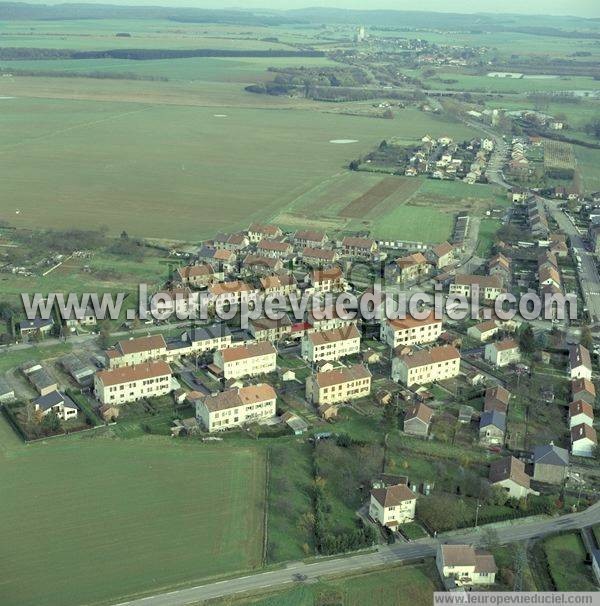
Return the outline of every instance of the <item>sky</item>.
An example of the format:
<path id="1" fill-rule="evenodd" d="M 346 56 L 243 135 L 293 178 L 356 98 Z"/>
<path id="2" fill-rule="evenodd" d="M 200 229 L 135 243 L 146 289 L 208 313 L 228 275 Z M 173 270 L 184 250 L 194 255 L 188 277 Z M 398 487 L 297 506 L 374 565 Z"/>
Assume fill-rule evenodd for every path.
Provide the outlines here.
<path id="1" fill-rule="evenodd" d="M 173 6 L 207 8 L 255 8 L 292 9 L 310 7 L 327 7 L 370 10 L 374 9 L 417 10 L 469 13 L 481 12 L 556 15 L 571 15 L 583 17 L 600 17 L 600 0 L 574 0 L 570 1 L 558 0 L 454 0 L 450 2 L 446 0 L 378 0 L 220 0 L 50 0 L 28 0 L 33 3 L 56 4 L 66 2 L 88 2 L 108 4 Z"/>

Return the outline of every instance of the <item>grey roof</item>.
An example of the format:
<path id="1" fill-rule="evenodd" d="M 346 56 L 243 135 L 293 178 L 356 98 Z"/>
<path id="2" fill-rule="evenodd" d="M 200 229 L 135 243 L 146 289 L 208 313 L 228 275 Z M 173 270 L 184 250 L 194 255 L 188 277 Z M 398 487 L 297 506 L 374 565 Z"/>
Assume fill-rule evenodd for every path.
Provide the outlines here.
<path id="1" fill-rule="evenodd" d="M 51 318 L 49 319 L 36 318 L 33 320 L 25 320 L 21 321 L 18 325 L 20 330 L 35 330 L 53 326 L 54 322 Z"/>
<path id="2" fill-rule="evenodd" d="M 61 358 L 61 364 L 65 370 L 75 378 L 79 378 L 95 374 L 96 369 L 90 364 L 84 362 L 79 358 L 73 354 L 69 354 Z"/>
<path id="3" fill-rule="evenodd" d="M 58 391 L 54 391 L 44 396 L 42 396 L 33 401 L 37 405 L 43 410 L 47 410 L 64 402 L 64 406 L 76 409 L 79 408 L 70 397 Z"/>
<path id="4" fill-rule="evenodd" d="M 42 368 L 43 369 L 36 370 L 29 374 L 28 377 L 30 381 L 39 391 L 44 388 L 57 384 L 56 380 L 52 378 L 46 370 Z"/>
<path id="5" fill-rule="evenodd" d="M 223 323 L 216 323 L 205 327 L 198 327 L 186 332 L 186 338 L 192 342 L 199 342 L 211 340 L 217 338 L 221 338 L 231 336 L 231 332 L 228 326 Z"/>
<path id="6" fill-rule="evenodd" d="M 548 445 L 535 446 L 534 451 L 534 461 L 536 464 L 541 463 L 549 465 L 562 466 L 569 466 L 569 454 L 567 450 L 551 444 Z"/>
<path id="7" fill-rule="evenodd" d="M 13 388 L 9 385 L 7 381 L 1 377 L 0 378 L 0 396 L 5 396 L 10 394 L 14 394 L 14 392 Z"/>
<path id="8" fill-rule="evenodd" d="M 213 258 L 216 249 L 214 247 L 202 246 L 199 250 L 197 254 L 198 258 L 211 259 Z"/>
<path id="9" fill-rule="evenodd" d="M 485 412 L 481 416 L 480 425 L 480 429 L 488 426 L 492 425 L 503 431 L 507 430 L 506 429 L 506 414 L 494 410 Z"/>

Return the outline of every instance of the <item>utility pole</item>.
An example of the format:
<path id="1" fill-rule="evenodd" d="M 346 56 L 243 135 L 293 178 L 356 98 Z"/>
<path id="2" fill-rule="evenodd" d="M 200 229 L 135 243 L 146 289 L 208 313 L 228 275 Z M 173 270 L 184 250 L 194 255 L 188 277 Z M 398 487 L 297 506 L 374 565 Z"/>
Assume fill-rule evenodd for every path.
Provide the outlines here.
<path id="1" fill-rule="evenodd" d="M 477 502 L 476 508 L 475 523 L 474 528 L 477 528 L 478 526 L 478 518 L 479 510 L 481 507 L 480 501 L 478 497 Z"/>

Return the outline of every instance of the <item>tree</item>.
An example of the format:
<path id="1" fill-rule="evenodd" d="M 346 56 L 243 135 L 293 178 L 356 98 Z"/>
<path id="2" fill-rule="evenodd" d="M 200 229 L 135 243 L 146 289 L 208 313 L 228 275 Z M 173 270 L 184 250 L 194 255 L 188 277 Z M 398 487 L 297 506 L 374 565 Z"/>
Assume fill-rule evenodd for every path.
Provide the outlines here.
<path id="1" fill-rule="evenodd" d="M 110 346 L 110 342 L 111 334 L 110 325 L 107 321 L 103 321 L 101 324 L 99 333 L 100 337 L 100 345 L 102 349 L 106 349 Z"/>
<path id="2" fill-rule="evenodd" d="M 447 495 L 432 495 L 428 497 L 421 497 L 417 502 L 417 513 L 419 518 L 431 529 L 437 531 L 442 531 L 455 529 L 463 525 L 466 519 L 467 509 L 464 501 L 453 496 Z"/>
<path id="3" fill-rule="evenodd" d="M 50 411 L 49 413 L 45 415 L 42 421 L 41 425 L 43 429 L 49 433 L 54 432 L 59 430 L 61 426 L 59 417 L 57 415 L 54 411 Z"/>
<path id="4" fill-rule="evenodd" d="M 531 354 L 536 350 L 535 336 L 532 328 L 530 324 L 525 324 L 522 328 L 519 334 L 519 345 L 522 352 L 526 354 Z"/>
<path id="5" fill-rule="evenodd" d="M 388 431 L 392 431 L 398 429 L 398 411 L 397 404 L 391 403 L 385 406 L 383 414 L 383 423 Z"/>
<path id="6" fill-rule="evenodd" d="M 580 344 L 589 350 L 592 350 L 594 346 L 593 343 L 593 336 L 589 325 L 584 324 L 581 329 Z"/>

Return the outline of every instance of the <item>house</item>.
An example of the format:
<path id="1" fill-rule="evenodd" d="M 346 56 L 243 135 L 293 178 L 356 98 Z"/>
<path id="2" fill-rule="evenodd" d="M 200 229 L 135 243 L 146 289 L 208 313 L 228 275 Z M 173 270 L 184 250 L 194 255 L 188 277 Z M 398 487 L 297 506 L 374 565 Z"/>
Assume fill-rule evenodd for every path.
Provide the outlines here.
<path id="1" fill-rule="evenodd" d="M 454 283 L 450 285 L 449 294 L 454 295 L 461 295 L 470 300 L 477 291 L 479 298 L 485 302 L 490 302 L 494 301 L 504 292 L 502 280 L 498 275 L 486 276 L 476 275 L 460 274 L 455 276 Z"/>
<path id="2" fill-rule="evenodd" d="M 511 188 L 509 195 L 510 200 L 514 203 L 521 203 L 526 201 L 528 197 L 527 189 L 519 188 Z"/>
<path id="3" fill-rule="evenodd" d="M 182 342 L 189 345 L 189 354 L 199 354 L 220 349 L 225 349 L 231 346 L 232 342 L 232 336 L 230 330 L 226 324 L 222 323 L 213 323 L 213 324 L 194 328 L 183 333 L 181 337 Z"/>
<path id="4" fill-rule="evenodd" d="M 249 242 L 254 244 L 259 242 L 264 239 L 277 239 L 282 237 L 283 233 L 279 227 L 266 224 L 252 223 L 247 230 L 247 235 Z"/>
<path id="5" fill-rule="evenodd" d="M 342 239 L 342 251 L 343 255 L 352 257 L 369 258 L 374 254 L 377 249 L 377 243 L 373 239 L 362 237 L 348 236 Z"/>
<path id="6" fill-rule="evenodd" d="M 30 337 L 39 335 L 42 336 L 47 336 L 52 330 L 54 326 L 54 322 L 52 318 L 46 319 L 36 318 L 33 320 L 28 320 L 20 321 L 17 326 L 18 330 L 22 337 Z"/>
<path id="7" fill-rule="evenodd" d="M 276 371 L 276 357 L 277 353 L 275 347 L 269 342 L 261 342 L 237 347 L 222 349 L 215 352 L 213 360 L 214 365 L 221 371 L 225 380 L 239 378 L 247 376 L 255 376 Z"/>
<path id="8" fill-rule="evenodd" d="M 439 338 L 442 333 L 442 319 L 436 319 L 433 310 L 428 316 L 423 319 L 418 319 L 411 317 L 390 320 L 385 318 L 382 319 L 380 330 L 380 339 L 392 348 L 430 343 L 434 342 Z"/>
<path id="9" fill-rule="evenodd" d="M 339 257 L 337 251 L 320 248 L 312 248 L 308 247 L 302 249 L 301 254 L 302 260 L 309 265 L 327 265 L 335 263 Z"/>
<path id="10" fill-rule="evenodd" d="M 152 314 L 160 319 L 174 315 L 179 319 L 188 319 L 197 310 L 199 302 L 199 293 L 190 289 L 189 287 L 177 287 L 155 293 L 150 299 L 150 303 Z"/>
<path id="11" fill-rule="evenodd" d="M 590 353 L 588 349 L 581 345 L 571 346 L 569 353 L 569 374 L 571 379 L 586 379 L 591 382 L 592 376 L 592 365 Z"/>
<path id="12" fill-rule="evenodd" d="M 308 277 L 310 283 L 316 292 L 340 292 L 345 290 L 345 282 L 342 270 L 338 265 L 327 269 L 315 269 L 311 271 Z"/>
<path id="13" fill-rule="evenodd" d="M 293 275 L 281 274 L 271 275 L 260 278 L 260 284 L 265 296 L 273 296 L 278 295 L 286 297 L 298 292 L 298 286 L 296 280 Z"/>
<path id="14" fill-rule="evenodd" d="M 13 388 L 0 376 L 0 404 L 15 401 L 15 393 Z"/>
<path id="15" fill-rule="evenodd" d="M 242 274 L 245 275 L 256 276 L 273 274 L 279 272 L 283 269 L 283 263 L 281 259 L 262 256 L 260 255 L 249 254 L 242 260 Z"/>
<path id="16" fill-rule="evenodd" d="M 430 268 L 431 267 L 425 256 L 422 253 L 418 252 L 408 256 L 396 259 L 392 266 L 392 274 L 395 275 L 398 282 L 404 282 L 418 279 L 429 274 Z"/>
<path id="17" fill-rule="evenodd" d="M 434 266 L 438 270 L 442 269 L 454 263 L 455 259 L 455 248 L 451 243 L 445 242 L 434 247 L 427 252 L 428 259 Z"/>
<path id="18" fill-rule="evenodd" d="M 496 335 L 500 330 L 499 324 L 494 320 L 487 320 L 468 328 L 467 333 L 468 336 L 478 341 L 483 342 L 488 341 Z"/>
<path id="19" fill-rule="evenodd" d="M 59 419 L 66 421 L 77 417 L 79 408 L 72 400 L 69 396 L 64 395 L 61 391 L 55 390 L 45 395 L 41 396 L 33 401 L 34 410 L 44 416 L 52 412 L 56 414 Z"/>
<path id="20" fill-rule="evenodd" d="M 277 396 L 274 389 L 270 385 L 262 383 L 245 387 L 238 387 L 203 397 L 196 401 L 196 417 L 199 423 L 209 432 L 221 431 L 274 418 L 276 414 L 276 402 Z"/>
<path id="21" fill-rule="evenodd" d="M 543 265 L 539 268 L 538 273 L 538 280 L 541 286 L 551 286 L 557 289 L 561 289 L 561 278 L 558 269 L 552 266 Z"/>
<path id="22" fill-rule="evenodd" d="M 488 344 L 485 348 L 484 359 L 497 367 L 504 367 L 510 364 L 520 362 L 520 355 L 519 346 L 516 340 L 512 339 L 504 339 L 504 340 Z"/>
<path id="23" fill-rule="evenodd" d="M 491 411 L 483 412 L 480 419 L 479 430 L 479 439 L 481 444 L 490 446 L 491 445 L 502 445 L 504 442 L 506 431 L 506 414 L 493 410 Z"/>
<path id="24" fill-rule="evenodd" d="M 265 239 L 260 242 L 257 246 L 257 252 L 263 256 L 273 258 L 282 258 L 289 257 L 293 251 L 292 243 L 275 240 Z"/>
<path id="25" fill-rule="evenodd" d="M 292 331 L 292 322 L 286 313 L 279 319 L 272 319 L 265 317 L 249 320 L 249 328 L 250 332 L 256 341 L 268 341 L 273 343 L 281 340 L 286 337 L 291 335 Z"/>
<path id="26" fill-rule="evenodd" d="M 549 484 L 561 484 L 566 478 L 568 474 L 569 462 L 569 454 L 567 450 L 556 446 L 552 443 L 548 445 L 535 446 L 533 455 L 534 469 L 533 480 Z"/>
<path id="27" fill-rule="evenodd" d="M 235 252 L 223 249 L 219 249 L 209 246 L 202 246 L 197 253 L 198 260 L 200 264 L 209 264 L 217 273 L 229 272 L 234 270 L 237 259 Z"/>
<path id="28" fill-rule="evenodd" d="M 415 517 L 417 495 L 404 484 L 398 484 L 380 488 L 373 488 L 370 493 L 369 514 L 371 518 L 382 526 L 393 530 L 397 530 L 398 525 L 413 521 Z"/>
<path id="29" fill-rule="evenodd" d="M 475 585 L 493 585 L 497 569 L 493 555 L 488 552 L 468 545 L 440 544 L 437 549 L 436 560 L 436 565 L 443 581 L 450 587 L 459 587 Z"/>
<path id="30" fill-rule="evenodd" d="M 259 293 L 257 289 L 243 281 L 239 280 L 234 280 L 213 284 L 208 289 L 210 300 L 210 305 L 219 316 L 223 311 L 233 308 L 239 308 L 243 305 L 249 305 L 257 300 Z"/>
<path id="31" fill-rule="evenodd" d="M 324 404 L 318 407 L 318 413 L 319 417 L 326 421 L 330 421 L 337 418 L 339 408 L 334 404 Z"/>
<path id="32" fill-rule="evenodd" d="M 148 336 L 119 341 L 115 347 L 106 351 L 107 360 L 110 369 L 126 366 L 131 366 L 163 358 L 167 356 L 167 345 L 162 335 Z"/>
<path id="33" fill-rule="evenodd" d="M 336 328 L 343 328 L 352 325 L 356 326 L 358 323 L 358 317 L 350 312 L 345 312 L 336 308 L 336 306 L 319 308 L 313 305 L 309 311 L 307 317 L 308 323 L 311 327 L 308 332 L 313 332 L 330 330 Z"/>
<path id="34" fill-rule="evenodd" d="M 26 374 L 29 381 L 40 395 L 41 396 L 45 396 L 55 391 L 58 391 L 58 383 L 44 368 L 40 367 L 40 368 L 27 373 Z"/>
<path id="35" fill-rule="evenodd" d="M 587 457 L 590 458 L 594 457 L 597 446 L 597 437 L 595 429 L 586 423 L 583 423 L 571 428 L 571 452 L 573 456 Z"/>
<path id="36" fill-rule="evenodd" d="M 593 428 L 594 420 L 594 410 L 592 405 L 582 400 L 572 402 L 569 406 L 569 429 L 581 424 L 586 424 Z"/>
<path id="37" fill-rule="evenodd" d="M 186 286 L 190 286 L 196 288 L 202 288 L 206 287 L 215 281 L 224 279 L 222 272 L 215 272 L 214 268 L 209 263 L 202 263 L 204 264 L 190 265 L 179 267 L 176 272 L 176 278 L 181 285 Z"/>
<path id="38" fill-rule="evenodd" d="M 168 394 L 172 389 L 171 381 L 172 375 L 170 366 L 162 360 L 157 360 L 96 372 L 94 384 L 94 392 L 99 401 L 103 404 L 117 405 L 138 400 L 147 397 L 156 397 Z"/>
<path id="39" fill-rule="evenodd" d="M 511 264 L 510 260 L 506 256 L 501 253 L 499 253 L 490 259 L 488 266 L 488 271 L 489 275 L 498 275 L 506 281 L 510 277 L 511 269 Z"/>
<path id="40" fill-rule="evenodd" d="M 293 240 L 298 248 L 309 248 L 316 249 L 323 248 L 327 241 L 327 236 L 325 232 L 309 230 L 300 230 L 295 233 Z"/>
<path id="41" fill-rule="evenodd" d="M 403 429 L 405 433 L 423 437 L 427 437 L 433 415 L 433 410 L 424 403 L 419 403 L 408 408 L 404 417 Z"/>
<path id="42" fill-rule="evenodd" d="M 248 247 L 250 243 L 249 239 L 244 233 L 236 233 L 231 235 L 223 234 L 219 234 L 215 237 L 214 242 L 215 247 L 219 250 L 233 251 L 235 252 L 240 251 Z"/>
<path id="43" fill-rule="evenodd" d="M 530 477 L 525 470 L 525 464 L 511 455 L 491 463 L 490 468 L 489 479 L 492 486 L 503 488 L 511 498 L 519 499 L 524 498 L 531 494 L 535 495 L 540 494 L 530 488 Z"/>
<path id="44" fill-rule="evenodd" d="M 580 379 L 573 379 L 571 382 L 571 392 L 573 401 L 579 400 L 583 400 L 593 405 L 595 404 L 596 394 L 595 386 L 593 382 L 587 379 L 582 378 Z"/>
<path id="45" fill-rule="evenodd" d="M 301 350 L 303 358 L 312 363 L 318 362 L 324 360 L 337 360 L 346 356 L 360 353 L 360 347 L 361 335 L 355 325 L 351 324 L 346 327 L 337 328 L 325 331 L 308 333 L 302 340 Z"/>
<path id="46" fill-rule="evenodd" d="M 371 372 L 363 365 L 354 365 L 331 370 L 325 370 L 307 378 L 306 383 L 306 397 L 308 401 L 320 407 L 358 399 L 369 395 L 371 388 Z"/>
<path id="47" fill-rule="evenodd" d="M 506 414 L 508 410 L 508 405 L 510 400 L 511 394 L 510 392 L 501 386 L 487 387 L 484 398 L 484 412 L 490 412 L 495 411 Z"/>
<path id="48" fill-rule="evenodd" d="M 437 381 L 441 381 L 455 377 L 460 373 L 460 354 L 454 346 L 447 345 L 400 355 L 392 359 L 392 379 L 397 382 L 401 382 L 408 387 L 415 384 L 429 384 Z"/>
<path id="49" fill-rule="evenodd" d="M 71 317 L 64 319 L 64 325 L 73 331 L 79 327 L 91 327 L 97 325 L 97 320 L 96 315 L 93 309 L 87 307 L 80 316 L 76 311 Z"/>
<path id="50" fill-rule="evenodd" d="M 102 418 L 105 422 L 109 423 L 113 422 L 119 417 L 120 411 L 119 407 L 109 404 L 104 404 L 99 408 L 99 412 Z"/>

